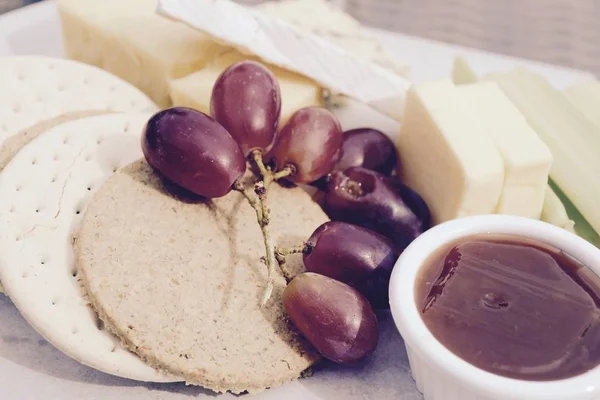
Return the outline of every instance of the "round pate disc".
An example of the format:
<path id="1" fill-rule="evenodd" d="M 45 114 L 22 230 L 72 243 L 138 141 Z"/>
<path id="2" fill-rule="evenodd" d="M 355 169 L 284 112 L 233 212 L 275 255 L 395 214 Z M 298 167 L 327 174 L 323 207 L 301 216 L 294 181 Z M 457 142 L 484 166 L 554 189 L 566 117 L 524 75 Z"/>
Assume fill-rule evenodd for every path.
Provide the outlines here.
<path id="1" fill-rule="evenodd" d="M 23 148 L 11 161 L 0 175 L 0 277 L 7 293 L 21 313 L 38 332 L 59 349 L 79 362 L 110 374 L 143 381 L 172 381 L 176 379 L 156 371 L 133 354 L 119 346 L 116 338 L 102 328 L 84 296 L 78 278 L 73 255 L 73 235 L 79 224 L 88 202 L 102 183 L 120 167 L 141 157 L 140 136 L 150 114 L 110 114 L 71 121 L 51 128 Z"/>
<path id="2" fill-rule="evenodd" d="M 314 350 L 293 331 L 282 306 L 282 297 L 285 281 L 278 271 L 273 296 L 264 308 L 258 307 L 267 283 L 266 267 L 260 260 L 265 253 L 262 236 L 254 210 L 238 191 L 204 203 L 188 199 L 183 201 L 171 195 L 145 161 L 140 160 L 114 174 L 94 196 L 82 223 L 75 248 L 82 281 L 91 302 L 108 329 L 121 338 L 125 345 L 152 365 L 183 377 L 191 384 L 195 384 L 220 392 L 256 392 L 286 383 L 298 377 L 318 359 Z M 301 188 L 285 189 L 274 183 L 269 190 L 273 242 L 284 247 L 300 245 L 328 218 Z M 304 270 L 301 255 L 288 256 L 287 269 L 297 272 Z"/>
<path id="3" fill-rule="evenodd" d="M 156 105 L 141 91 L 127 82 L 99 68 L 75 61 L 41 56 L 12 56 L 2 58 L 0 65 L 0 134 L 0 146 L 8 138 L 37 123 L 71 112 L 95 110 L 100 111 L 135 112 L 156 112 Z"/>

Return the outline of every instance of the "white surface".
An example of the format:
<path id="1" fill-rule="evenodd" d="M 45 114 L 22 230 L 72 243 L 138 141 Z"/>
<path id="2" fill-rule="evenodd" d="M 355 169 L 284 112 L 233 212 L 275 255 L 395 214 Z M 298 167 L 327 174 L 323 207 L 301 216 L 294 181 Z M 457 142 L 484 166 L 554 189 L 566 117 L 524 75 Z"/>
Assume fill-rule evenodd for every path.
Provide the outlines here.
<path id="1" fill-rule="evenodd" d="M 467 236 L 487 233 L 519 235 L 542 241 L 562 250 L 593 270 L 596 274 L 600 274 L 600 250 L 583 239 L 563 229 L 536 220 L 511 216 L 489 215 L 454 220 L 434 227 L 416 239 L 403 253 L 395 265 L 390 284 L 390 302 L 393 315 L 400 331 L 405 339 L 417 385 L 425 392 L 425 400 L 591 400 L 600 398 L 600 366 L 576 377 L 559 381 L 541 382 L 523 381 L 501 377 L 481 370 L 459 358 L 438 342 L 425 325 L 415 303 L 415 282 L 422 265 L 435 250 L 456 239 Z"/>
<path id="2" fill-rule="evenodd" d="M 156 108 L 152 101 L 139 90 L 121 79 L 98 68 L 70 60 L 58 59 L 54 57 L 24 56 L 15 56 L 2 59 L 0 66 L 0 136 L 0 145 L 6 139 L 39 122 L 71 112 L 93 110 L 102 110 L 128 112 L 154 112 Z"/>
<path id="3" fill-rule="evenodd" d="M 114 375 L 145 381 L 178 381 L 158 373 L 132 354 L 120 347 L 109 333 L 100 329 L 93 313 L 87 306 L 75 274 L 76 270 L 73 260 L 72 240 L 89 201 L 95 192 L 116 169 L 142 157 L 140 142 L 141 133 L 151 114 L 111 114 L 80 119 L 54 127 L 27 145 L 13 158 L 0 175 L 0 275 L 7 294 L 31 325 L 52 344 L 78 361 Z"/>
<path id="4" fill-rule="evenodd" d="M 211 394 L 200 389 L 179 384 L 146 384 L 112 377 L 83 366 L 62 354 L 44 340 L 28 325 L 8 299 L 0 295 L 0 399 L 5 400 L 182 400 L 196 398 L 212 398 Z M 380 345 L 373 359 L 363 365 L 353 368 L 343 368 L 326 365 L 315 371 L 315 376 L 269 391 L 253 398 L 269 400 L 360 399 L 390 399 L 415 400 L 423 398 L 417 391 L 408 369 L 408 361 L 402 340 L 396 330 L 390 315 L 386 312 L 381 321 L 382 334 Z M 591 78 L 589 74 L 487 54 L 419 39 L 376 31 L 376 35 L 395 53 L 409 62 L 411 66 L 410 77 L 415 81 L 449 77 L 454 57 L 460 54 L 466 55 L 479 73 L 509 68 L 517 64 L 528 65 L 542 73 L 560 88 Z M 0 17 L 0 56 L 14 54 L 38 54 L 54 56 L 62 56 L 62 44 L 57 12 L 53 1 L 47 0 L 40 4 Z M 218 399 L 237 399 L 233 396 L 223 395 Z"/>

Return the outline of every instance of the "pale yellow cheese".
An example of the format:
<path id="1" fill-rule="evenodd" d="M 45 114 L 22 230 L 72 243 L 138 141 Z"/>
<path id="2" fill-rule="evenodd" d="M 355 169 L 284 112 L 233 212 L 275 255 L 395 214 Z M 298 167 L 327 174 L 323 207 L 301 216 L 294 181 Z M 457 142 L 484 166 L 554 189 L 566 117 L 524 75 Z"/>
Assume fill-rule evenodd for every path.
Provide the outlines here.
<path id="1" fill-rule="evenodd" d="M 125 79 L 145 92 L 162 108 L 170 105 L 168 82 L 172 79 L 180 78 L 201 69 L 206 63 L 229 49 L 215 42 L 208 36 L 180 23 L 169 20 L 156 14 L 157 0 L 59 0 L 59 8 L 63 30 L 65 53 L 67 57 L 103 68 Z"/>
<path id="2" fill-rule="evenodd" d="M 471 68 L 466 59 L 460 56 L 455 59 L 453 66 L 452 73 L 452 79 L 455 84 L 458 85 L 473 83 L 478 82 L 478 78 L 474 71 Z"/>
<path id="3" fill-rule="evenodd" d="M 541 216 L 548 179 L 552 163 L 552 155 L 547 147 L 527 122 L 525 118 L 498 86 L 495 82 L 481 82 L 459 86 L 457 89 L 464 97 L 470 110 L 479 120 L 479 124 L 483 128 L 482 133 L 489 135 L 499 151 L 504 161 L 505 175 L 502 193 L 496 212 L 502 214 L 514 215 L 537 219 Z"/>
<path id="4" fill-rule="evenodd" d="M 430 208 L 434 224 L 457 218 L 481 214 L 491 214 L 495 212 L 501 195 L 504 179 L 504 162 L 492 140 L 486 133 L 457 89 L 450 80 L 415 84 L 407 94 L 404 116 L 397 142 L 401 162 L 402 180 L 422 196 Z"/>
<path id="5" fill-rule="evenodd" d="M 191 107 L 206 113 L 210 112 L 210 99 L 213 86 L 224 69 L 237 62 L 244 60 L 258 60 L 254 57 L 250 57 L 236 51 L 231 51 L 217 58 L 203 69 L 188 76 L 171 82 L 171 97 L 174 105 Z M 279 83 L 282 99 L 282 111 L 281 118 L 283 123 L 297 110 L 303 107 L 315 105 L 321 105 L 321 90 L 319 86 L 307 78 L 280 68 L 266 65 L 277 77 Z"/>
<path id="6" fill-rule="evenodd" d="M 600 186 L 599 182 L 600 166 L 598 155 L 600 147 L 600 127 L 584 116 L 568 99 L 565 94 L 557 90 L 541 75 L 522 68 L 518 68 L 509 72 L 485 77 L 496 82 L 522 113 L 551 151 L 554 159 L 550 175 L 552 179 L 574 205 L 596 232 L 600 232 L 600 208 L 597 203 L 600 198 Z"/>
<path id="7" fill-rule="evenodd" d="M 600 127 L 600 81 L 593 81 L 591 82 L 587 82 L 568 88 L 564 92 L 567 97 L 575 107 L 579 109 L 582 113 L 596 125 Z"/>

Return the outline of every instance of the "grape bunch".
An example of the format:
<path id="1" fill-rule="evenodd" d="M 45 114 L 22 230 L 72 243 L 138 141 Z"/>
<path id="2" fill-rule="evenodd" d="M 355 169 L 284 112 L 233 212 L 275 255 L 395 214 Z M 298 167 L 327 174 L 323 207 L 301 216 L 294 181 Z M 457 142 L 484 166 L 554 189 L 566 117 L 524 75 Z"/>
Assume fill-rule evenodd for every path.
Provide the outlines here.
<path id="1" fill-rule="evenodd" d="M 216 81 L 212 92 L 209 115 L 190 108 L 174 107 L 155 113 L 148 122 L 142 136 L 142 149 L 147 162 L 167 180 L 197 195 L 207 198 L 221 197 L 233 190 L 239 190 L 249 198 L 241 182 L 246 172 L 247 160 L 254 161 L 261 179 L 255 189 L 258 202 L 249 201 L 255 208 L 265 240 L 266 262 L 271 277 L 273 263 L 283 263 L 286 251 L 270 243 L 266 207 L 254 206 L 265 199 L 270 181 L 285 180 L 292 184 L 313 184 L 324 192 L 324 208 L 332 221 L 323 224 L 300 247 L 307 272 L 291 277 L 283 295 L 283 306 L 292 322 L 323 356 L 337 363 L 353 363 L 373 354 L 379 339 L 378 323 L 374 310 L 389 308 L 388 288 L 391 271 L 399 255 L 409 243 L 429 227 L 431 220 L 427 206 L 420 196 L 399 181 L 395 175 L 398 162 L 395 146 L 384 133 L 370 128 L 356 129 L 344 133 L 335 115 L 323 107 L 307 107 L 296 111 L 283 127 L 279 126 L 282 102 L 279 85 L 273 73 L 259 62 L 243 61 L 228 67 Z"/>

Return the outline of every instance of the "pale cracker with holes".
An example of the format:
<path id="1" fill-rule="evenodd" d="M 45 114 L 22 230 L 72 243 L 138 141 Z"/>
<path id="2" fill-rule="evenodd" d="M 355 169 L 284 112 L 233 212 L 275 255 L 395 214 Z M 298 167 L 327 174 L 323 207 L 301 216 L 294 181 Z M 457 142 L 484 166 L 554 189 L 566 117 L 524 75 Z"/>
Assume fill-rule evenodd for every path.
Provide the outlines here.
<path id="1" fill-rule="evenodd" d="M 79 362 L 110 374 L 143 381 L 174 381 L 178 379 L 159 372 L 148 366 L 137 357 L 119 346 L 115 338 L 98 326 L 97 319 L 84 298 L 76 274 L 72 245 L 73 238 L 89 200 L 106 179 L 120 167 L 141 157 L 140 135 L 150 115 L 145 113 L 94 116 L 65 123 L 51 128 L 23 148 L 11 161 L 0 175 L 0 275 L 7 293 L 27 321 L 45 338 L 56 347 Z"/>
<path id="2" fill-rule="evenodd" d="M 0 132 L 0 147 L 5 140 L 29 127 L 45 120 L 54 118 L 66 113 L 81 111 L 153 112 L 157 110 L 156 105 L 138 89 L 121 79 L 99 68 L 75 61 L 49 57 L 35 56 L 14 56 L 0 58 Z"/>
<path id="3" fill-rule="evenodd" d="M 172 195 L 143 158 L 112 175 L 97 192 L 86 211 L 75 246 L 75 253 L 82 283 L 92 304 L 107 328 L 121 338 L 125 345 L 152 365 L 183 377 L 187 382 L 220 392 L 257 392 L 287 383 L 297 378 L 318 359 L 317 353 L 290 328 L 281 298 L 287 283 L 280 273 L 275 274 L 275 286 L 272 297 L 265 307 L 259 307 L 267 282 L 266 266 L 260 261 L 264 251 L 263 237 L 253 209 L 239 192 L 233 191 L 223 197 L 206 202 L 182 201 Z M 328 219 L 320 207 L 300 188 L 283 188 L 274 183 L 269 190 L 270 228 L 274 242 L 286 248 L 301 243 Z M 304 270 L 302 255 L 286 256 L 286 267 L 296 274 Z"/>
<path id="4" fill-rule="evenodd" d="M 65 114 L 80 113 L 91 113 L 111 111 L 118 112 L 152 112 L 157 110 L 157 106 L 141 91 L 125 81 L 103 70 L 80 62 L 41 56 L 14 56 L 0 58 L 0 134 L 0 171 L 19 149 L 39 135 L 38 131 L 30 128 L 40 123 L 53 120 Z M 4 290 L 0 282 L 0 293 Z"/>

